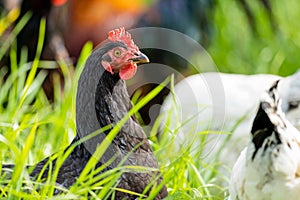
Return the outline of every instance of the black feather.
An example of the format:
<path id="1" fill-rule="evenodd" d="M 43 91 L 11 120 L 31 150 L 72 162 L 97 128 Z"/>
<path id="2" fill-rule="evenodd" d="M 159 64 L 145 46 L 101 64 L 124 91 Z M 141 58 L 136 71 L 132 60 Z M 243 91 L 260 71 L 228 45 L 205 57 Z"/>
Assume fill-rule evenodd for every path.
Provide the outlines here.
<path id="1" fill-rule="evenodd" d="M 276 144 L 280 144 L 281 142 L 279 135 L 277 131 L 277 124 L 273 124 L 275 123 L 270 119 L 271 115 L 277 115 L 278 108 L 279 109 L 281 109 L 279 103 L 277 91 L 278 81 L 276 81 L 271 87 L 268 92 L 269 97 L 268 100 L 263 100 L 260 104 L 258 111 L 253 123 L 251 132 L 252 134 L 252 142 L 253 142 L 255 146 L 255 150 L 252 156 L 252 160 L 254 159 L 256 154 L 261 147 L 262 147 L 264 142 L 268 138 L 273 134 L 275 134 L 275 136 Z M 273 145 L 272 141 L 269 145 Z"/>

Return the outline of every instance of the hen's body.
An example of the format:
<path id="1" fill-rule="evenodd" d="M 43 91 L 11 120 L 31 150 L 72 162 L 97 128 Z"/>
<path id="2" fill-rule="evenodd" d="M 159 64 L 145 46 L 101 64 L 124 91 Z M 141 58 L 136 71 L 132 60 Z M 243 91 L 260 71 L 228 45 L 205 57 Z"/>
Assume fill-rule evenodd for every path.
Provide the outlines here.
<path id="1" fill-rule="evenodd" d="M 56 183 L 63 187 L 68 188 L 75 183 L 77 179 L 86 165 L 88 161 L 92 155 L 84 146 L 83 144 L 80 144 L 76 146 L 72 152 L 63 163 L 61 167 L 60 168 L 56 181 Z M 36 177 L 38 176 L 45 165 L 49 165 L 49 158 L 47 158 L 37 164 L 34 169 L 31 173 L 31 176 Z M 42 178 L 47 178 L 49 172 L 49 168 L 48 166 L 43 174 Z M 79 141 L 80 138 L 77 135 L 70 146 Z M 52 169 L 54 169 L 57 161 L 57 159 L 56 159 L 52 161 Z M 101 166 L 103 164 L 99 162 L 96 166 L 97 167 Z M 59 193 L 59 190 L 56 190 L 55 193 Z M 108 168 L 104 169 L 107 170 Z"/>
<path id="2" fill-rule="evenodd" d="M 197 133 L 208 130 L 220 131 L 220 135 L 213 132 L 209 134 L 206 140 L 205 147 L 201 155 L 202 161 L 212 163 L 218 163 L 220 174 L 215 177 L 219 185 L 222 180 L 222 185 L 227 185 L 223 178 L 225 174 L 229 179 L 230 175 L 228 168 L 232 168 L 241 152 L 247 145 L 250 140 L 249 132 L 256 114 L 256 109 L 259 104 L 259 97 L 271 86 L 273 82 L 279 79 L 283 79 L 280 89 L 280 95 L 283 100 L 283 109 L 289 119 L 295 126 L 299 126 L 300 107 L 299 106 L 300 98 L 299 71 L 291 76 L 284 78 L 276 75 L 266 74 L 249 75 L 218 73 L 203 73 L 191 76 L 184 79 L 175 86 L 174 94 L 167 96 L 161 109 L 165 122 L 169 123 L 169 129 L 177 134 L 175 144 L 187 146 L 193 142 L 193 151 L 199 152 L 199 145 L 206 136 Z M 163 129 L 164 124 L 160 125 Z"/>
<path id="3" fill-rule="evenodd" d="M 263 200 L 267 199 L 274 200 L 280 200 L 284 199 L 295 200 L 300 198 L 300 146 L 300 132 L 287 120 L 280 107 L 280 103 L 275 85 L 262 99 L 258 112 L 255 118 L 251 132 L 252 134 L 252 139 L 248 146 L 241 154 L 232 171 L 230 187 L 230 199 L 233 200 Z"/>
<path id="4" fill-rule="evenodd" d="M 72 144 L 77 142 L 81 138 L 99 129 L 108 125 L 115 126 L 123 117 L 127 115 L 131 105 L 125 82 L 120 76 L 118 72 L 109 72 L 107 66 L 105 68 L 102 63 L 108 61 L 117 62 L 110 56 L 109 52 L 122 49 L 130 54 L 130 58 L 126 57 L 125 63 L 125 67 L 134 62 L 143 63 L 138 59 L 145 59 L 143 54 L 134 46 L 130 48 L 128 45 L 134 45 L 129 42 L 111 41 L 103 44 L 91 54 L 87 61 L 78 83 L 76 109 L 77 135 Z M 105 163 L 116 155 L 116 160 L 103 170 L 105 170 L 116 167 L 120 161 L 125 160 L 123 165 L 138 166 L 153 168 L 156 172 L 147 171 L 143 172 L 135 172 L 134 170 L 122 174 L 120 178 L 117 187 L 139 193 L 143 193 L 147 185 L 149 185 L 153 179 L 155 184 L 161 183 L 162 178 L 158 170 L 158 164 L 155 158 L 146 136 L 143 130 L 134 117 L 131 117 L 121 128 L 104 155 L 100 159 L 96 166 L 98 167 Z M 75 148 L 64 162 L 58 173 L 57 183 L 67 188 L 74 184 L 99 144 L 103 141 L 105 135 L 101 134 L 78 145 Z M 121 192 L 116 192 L 116 199 L 135 199 L 137 196 Z M 38 175 L 48 159 L 45 159 L 37 165 L 31 175 L 36 177 Z M 168 195 L 165 186 L 155 198 L 160 199 Z M 122 61 L 116 70 L 122 70 Z M 148 191 L 145 191 L 146 196 L 151 190 L 151 186 Z M 120 35 L 126 38 L 129 35 L 123 36 L 121 31 Z M 47 176 L 47 169 L 43 176 Z M 54 166 L 57 161 L 53 161 Z M 108 134 L 110 130 L 104 133 Z M 112 64 L 110 67 L 115 68 Z"/>
<path id="5" fill-rule="evenodd" d="M 115 124 L 128 114 L 128 112 L 131 108 L 131 104 L 125 82 L 118 77 L 117 75 L 113 76 L 108 72 L 105 71 L 102 76 L 98 84 L 96 94 L 96 102 L 95 102 L 97 117 L 100 123 L 101 127 L 111 124 Z M 121 159 L 124 159 L 127 155 L 128 157 L 123 165 L 149 167 L 154 169 L 158 169 L 158 164 L 154 156 L 145 133 L 134 117 L 131 117 L 121 128 L 121 129 L 115 138 L 112 143 L 116 147 Z M 141 193 L 149 182 L 153 177 L 155 173 L 144 173 L 130 172 L 122 174 L 118 187 Z M 157 198 L 160 199 L 166 195 L 166 191 L 165 188 Z M 116 196 L 120 198 L 124 196 L 121 192 Z M 160 177 L 158 182 L 161 182 L 162 178 Z M 103 96 L 98 99 L 102 94 Z"/>

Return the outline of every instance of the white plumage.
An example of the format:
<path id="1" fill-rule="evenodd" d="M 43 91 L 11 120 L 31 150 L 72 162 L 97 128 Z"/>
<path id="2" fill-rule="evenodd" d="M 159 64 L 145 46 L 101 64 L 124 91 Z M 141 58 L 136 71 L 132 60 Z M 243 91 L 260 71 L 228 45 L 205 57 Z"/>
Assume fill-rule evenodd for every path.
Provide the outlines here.
<path id="1" fill-rule="evenodd" d="M 206 145 L 205 150 L 200 159 L 207 162 L 218 161 L 231 169 L 243 148 L 248 144 L 250 137 L 249 132 L 259 104 L 259 98 L 272 84 L 275 81 L 283 77 L 265 74 L 253 75 L 243 75 L 219 73 L 202 73 L 185 78 L 175 86 L 174 94 L 170 94 L 166 99 L 161 109 L 161 113 L 163 116 L 163 122 L 162 127 L 169 127 L 172 132 L 176 132 L 178 138 L 175 139 L 178 145 L 186 146 L 193 141 L 195 150 L 199 149 L 197 141 L 201 140 L 202 135 L 197 133 L 202 131 L 211 130 L 224 132 L 225 134 L 209 134 L 210 142 Z M 289 119 L 295 124 L 299 124 L 300 114 L 299 102 L 300 100 L 300 71 L 292 76 L 284 78 L 279 89 L 279 93 L 283 100 L 283 110 L 288 113 Z M 226 146 L 222 146 L 227 138 Z M 219 151 L 219 158 L 215 158 Z M 169 124 L 164 126 L 164 122 Z M 226 133 L 232 133 L 232 135 Z"/>
<path id="2" fill-rule="evenodd" d="M 283 200 L 281 199 L 295 200 L 300 199 L 300 133 L 287 119 L 281 108 L 279 96 L 277 92 L 276 84 L 268 93 L 264 94 L 260 104 L 260 107 L 253 123 L 252 132 L 252 139 L 248 146 L 242 152 L 234 166 L 232 172 L 230 184 L 230 200 Z"/>

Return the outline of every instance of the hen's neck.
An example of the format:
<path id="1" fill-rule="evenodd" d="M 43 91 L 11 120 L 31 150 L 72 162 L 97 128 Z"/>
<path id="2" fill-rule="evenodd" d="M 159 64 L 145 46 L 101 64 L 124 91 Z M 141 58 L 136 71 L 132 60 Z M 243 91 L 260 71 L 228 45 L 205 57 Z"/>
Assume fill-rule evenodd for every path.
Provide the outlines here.
<path id="1" fill-rule="evenodd" d="M 125 81 L 119 79 L 119 76 L 112 75 L 106 71 L 99 81 L 96 91 L 95 102 L 96 115 L 101 127 L 108 125 L 115 125 L 127 115 L 132 106 L 130 100 L 125 82 Z M 131 116 L 122 126 L 119 132 L 114 139 L 113 143 L 118 146 L 123 153 L 129 152 L 135 147 L 141 145 L 140 147 L 146 151 L 150 149 L 146 136 L 141 126 L 136 120 L 134 116 Z M 106 134 L 109 132 L 107 130 Z"/>
<path id="2" fill-rule="evenodd" d="M 121 80 L 118 74 L 113 75 L 106 71 L 102 75 L 98 83 L 96 91 L 95 100 L 95 106 L 97 118 L 99 122 L 101 127 L 103 127 L 107 125 L 114 124 L 121 120 L 128 112 L 131 106 L 130 103 L 130 99 L 128 94 L 126 85 L 125 81 Z"/>

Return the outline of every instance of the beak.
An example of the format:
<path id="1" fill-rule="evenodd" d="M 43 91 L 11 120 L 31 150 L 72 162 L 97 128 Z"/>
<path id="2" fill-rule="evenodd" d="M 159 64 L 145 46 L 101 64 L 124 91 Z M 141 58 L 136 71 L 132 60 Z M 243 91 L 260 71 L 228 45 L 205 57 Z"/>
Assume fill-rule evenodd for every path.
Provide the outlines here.
<path id="1" fill-rule="evenodd" d="M 136 56 L 128 60 L 132 60 L 135 64 L 140 64 L 149 63 L 149 58 L 144 54 L 140 52 L 136 55 L 134 55 Z"/>

